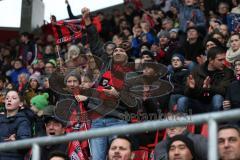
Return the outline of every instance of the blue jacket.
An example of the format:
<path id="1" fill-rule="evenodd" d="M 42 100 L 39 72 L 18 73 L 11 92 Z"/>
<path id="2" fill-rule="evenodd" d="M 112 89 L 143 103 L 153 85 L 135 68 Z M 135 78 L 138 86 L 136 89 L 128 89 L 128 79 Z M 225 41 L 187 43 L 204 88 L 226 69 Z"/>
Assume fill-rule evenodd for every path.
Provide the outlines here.
<path id="1" fill-rule="evenodd" d="M 200 9 L 193 5 L 194 6 L 189 6 L 185 5 L 181 2 L 178 2 L 181 0 L 176 0 L 171 3 L 175 3 L 179 11 L 179 19 L 180 25 L 179 27 L 180 31 L 185 32 L 186 32 L 187 26 L 188 21 L 192 21 L 196 26 L 196 27 L 201 28 L 205 28 L 206 23 L 206 19 L 203 12 Z"/>
<path id="2" fill-rule="evenodd" d="M 11 136 L 9 135 L 16 134 L 16 140 L 26 139 L 27 138 L 31 138 L 32 134 L 32 130 L 30 121 L 29 120 L 23 112 L 19 112 L 14 116 L 8 117 L 5 115 L 0 115 L 0 126 L 1 130 L 0 135 L 0 143 L 2 142 L 6 142 L 7 141 L 3 139 L 9 138 L 7 137 Z M 0 160 L 22 160 L 24 157 L 24 151 L 22 150 L 12 150 L 8 151 L 0 152 Z"/>
<path id="3" fill-rule="evenodd" d="M 17 70 L 15 68 L 13 71 L 10 75 L 11 82 L 16 86 L 18 85 L 18 77 L 21 73 L 25 73 L 29 74 L 28 70 L 24 67 L 21 68 Z"/>

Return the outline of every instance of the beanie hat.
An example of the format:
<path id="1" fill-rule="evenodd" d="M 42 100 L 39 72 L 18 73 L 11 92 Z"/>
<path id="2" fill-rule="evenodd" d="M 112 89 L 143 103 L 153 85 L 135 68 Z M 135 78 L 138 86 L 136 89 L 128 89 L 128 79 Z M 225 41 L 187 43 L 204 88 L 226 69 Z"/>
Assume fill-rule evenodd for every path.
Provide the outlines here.
<path id="1" fill-rule="evenodd" d="M 104 46 L 105 51 L 107 47 L 109 45 L 113 47 L 113 49 L 116 48 L 116 44 L 111 41 L 109 41 L 105 43 Z"/>
<path id="2" fill-rule="evenodd" d="M 177 28 L 172 28 L 169 32 L 169 33 L 173 32 L 178 33 L 179 31 L 179 29 Z"/>
<path id="3" fill-rule="evenodd" d="M 163 31 L 159 32 L 157 36 L 158 36 L 158 38 L 164 37 L 169 38 L 170 38 L 170 33 L 167 31 Z"/>
<path id="4" fill-rule="evenodd" d="M 178 53 L 175 53 L 172 57 L 172 58 L 177 57 L 178 57 L 183 64 L 184 64 L 184 60 L 185 60 L 184 56 Z"/>
<path id="5" fill-rule="evenodd" d="M 141 54 L 141 58 L 143 55 L 148 55 L 150 57 L 154 60 L 155 59 L 154 54 L 154 53 L 148 50 L 144 50 Z"/>
<path id="6" fill-rule="evenodd" d="M 31 100 L 31 104 L 35 106 L 37 109 L 42 110 L 47 106 L 49 102 L 48 103 L 49 94 L 47 93 L 43 93 L 42 95 L 38 95 L 33 97 Z"/>
<path id="7" fill-rule="evenodd" d="M 35 80 L 39 83 L 40 83 L 40 77 L 42 75 L 38 72 L 34 72 L 29 78 L 29 82 L 34 79 Z"/>
<path id="8" fill-rule="evenodd" d="M 206 48 L 207 42 L 211 42 L 210 41 L 214 43 L 216 46 L 221 47 L 222 47 L 222 45 L 219 41 L 218 39 L 214 38 L 210 38 L 205 41 L 205 45 L 204 45 Z"/>
<path id="9" fill-rule="evenodd" d="M 172 143 L 176 141 L 180 141 L 184 142 L 187 147 L 191 153 L 193 157 L 194 160 L 196 157 L 194 146 L 194 144 L 192 140 L 186 136 L 184 135 L 177 135 L 173 137 L 169 140 L 169 141 L 167 145 L 167 152 L 168 154 Z"/>
<path id="10" fill-rule="evenodd" d="M 55 68 L 57 65 L 57 64 L 55 60 L 54 59 L 50 59 L 47 63 L 49 63 L 53 65 Z"/>
<path id="11" fill-rule="evenodd" d="M 79 81 L 81 84 L 81 75 L 75 70 L 73 70 L 68 73 L 66 75 L 64 79 L 64 83 L 66 84 L 67 83 L 67 79 L 71 76 L 76 77 Z"/>

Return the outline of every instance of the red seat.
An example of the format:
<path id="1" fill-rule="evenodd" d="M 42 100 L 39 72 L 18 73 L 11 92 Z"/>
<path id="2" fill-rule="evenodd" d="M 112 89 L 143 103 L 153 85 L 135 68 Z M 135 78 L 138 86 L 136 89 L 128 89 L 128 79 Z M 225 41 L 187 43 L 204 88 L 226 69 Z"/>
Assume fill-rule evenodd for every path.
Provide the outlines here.
<path id="1" fill-rule="evenodd" d="M 202 135 L 207 138 L 208 138 L 208 125 L 206 123 L 202 125 L 201 131 L 201 135 Z"/>

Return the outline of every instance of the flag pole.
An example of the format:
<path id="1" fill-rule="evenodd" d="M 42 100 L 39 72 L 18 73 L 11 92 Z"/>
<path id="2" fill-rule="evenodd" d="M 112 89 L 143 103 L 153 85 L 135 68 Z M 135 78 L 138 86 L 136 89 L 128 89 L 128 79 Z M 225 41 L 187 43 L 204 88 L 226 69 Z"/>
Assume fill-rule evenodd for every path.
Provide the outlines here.
<path id="1" fill-rule="evenodd" d="M 56 45 L 58 57 L 59 59 L 59 66 L 61 70 L 62 66 L 61 58 L 58 45 Z"/>

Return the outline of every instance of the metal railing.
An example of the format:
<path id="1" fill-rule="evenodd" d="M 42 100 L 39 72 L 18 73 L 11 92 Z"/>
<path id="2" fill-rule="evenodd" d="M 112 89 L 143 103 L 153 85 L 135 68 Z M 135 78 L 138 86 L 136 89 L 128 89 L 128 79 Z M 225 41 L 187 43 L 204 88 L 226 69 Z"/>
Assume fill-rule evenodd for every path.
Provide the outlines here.
<path id="1" fill-rule="evenodd" d="M 32 160 L 40 160 L 40 146 L 66 142 L 74 140 L 81 140 L 99 137 L 106 136 L 115 135 L 119 135 L 137 133 L 148 131 L 152 131 L 160 129 L 163 129 L 171 127 L 186 125 L 190 123 L 199 124 L 206 123 L 207 121 L 209 127 L 208 128 L 208 160 L 218 160 L 217 141 L 217 122 L 229 120 L 240 120 L 240 109 L 236 109 L 222 112 L 215 112 L 204 114 L 192 115 L 173 120 L 165 119 L 149 121 L 139 123 L 116 126 L 97 129 L 89 130 L 87 131 L 70 133 L 62 136 L 51 136 L 34 138 L 16 141 L 0 143 L 0 151 L 4 151 L 12 149 L 17 149 L 28 148 L 32 147 L 32 151 L 33 155 Z"/>

